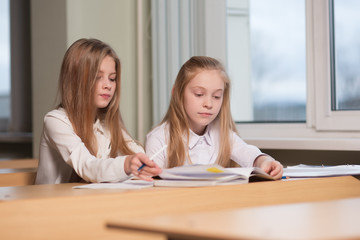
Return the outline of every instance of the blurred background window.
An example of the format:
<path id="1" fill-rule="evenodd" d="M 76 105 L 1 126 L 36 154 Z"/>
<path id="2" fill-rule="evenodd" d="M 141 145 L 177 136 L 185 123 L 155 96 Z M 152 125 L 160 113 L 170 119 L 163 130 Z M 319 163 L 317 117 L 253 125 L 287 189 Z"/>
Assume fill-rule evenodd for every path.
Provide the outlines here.
<path id="1" fill-rule="evenodd" d="M 7 129 L 9 119 L 10 115 L 10 97 L 11 88 L 10 59 L 10 25 L 9 4 L 9 0 L 0 0 L 0 131 L 6 131 Z"/>
<path id="2" fill-rule="evenodd" d="M 332 49 L 331 53 L 332 59 L 332 110 L 338 111 L 341 110 L 360 110 L 360 16 L 359 12 L 360 8 L 360 0 L 334 0 L 330 2 L 331 12 L 330 16 L 332 21 L 331 27 L 332 39 Z"/>
<path id="3" fill-rule="evenodd" d="M 227 52 L 228 60 L 228 69 L 232 84 L 231 104 L 233 117 L 236 122 L 305 122 L 306 118 L 306 57 L 305 0 L 228 0 L 227 4 L 228 20 Z"/>

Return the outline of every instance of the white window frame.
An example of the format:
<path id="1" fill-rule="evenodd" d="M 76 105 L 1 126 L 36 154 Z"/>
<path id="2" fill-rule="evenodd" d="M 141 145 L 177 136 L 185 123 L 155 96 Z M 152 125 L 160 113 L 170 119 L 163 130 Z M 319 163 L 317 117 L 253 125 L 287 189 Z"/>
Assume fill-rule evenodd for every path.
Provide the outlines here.
<path id="1" fill-rule="evenodd" d="M 307 112 L 306 123 L 279 123 L 273 124 L 247 123 L 237 124 L 240 135 L 247 142 L 263 149 L 293 149 L 316 150 L 344 150 L 355 151 L 360 150 L 360 111 L 331 111 L 330 64 L 329 31 L 329 10 L 328 0 L 306 0 L 307 84 Z M 192 55 L 206 55 L 218 58 L 226 64 L 226 0 L 182 0 L 178 1 L 152 0 L 152 12 L 153 54 L 154 124 L 158 124 L 167 109 L 170 98 L 172 84 L 181 65 Z M 173 41 L 170 34 L 173 30 L 181 32 L 178 36 L 179 42 Z M 169 25 L 171 23 L 172 28 L 168 27 L 164 33 L 161 24 Z M 167 18 L 160 21 L 154 19 L 165 14 Z M 178 26 L 187 26 L 187 30 L 179 31 Z M 191 47 L 183 48 L 185 42 L 189 42 Z M 170 9 L 182 14 L 167 11 Z M 167 88 L 163 89 L 164 84 Z M 188 15 L 184 15 L 187 11 Z"/>
<path id="2" fill-rule="evenodd" d="M 306 9 L 310 12 L 307 17 L 310 23 L 307 27 L 309 28 L 308 35 L 313 38 L 308 40 L 312 46 L 308 46 L 313 50 L 307 54 L 312 55 L 314 68 L 311 69 L 313 78 L 308 77 L 309 81 L 308 82 L 309 86 L 313 86 L 318 95 L 314 97 L 315 101 L 314 103 L 316 111 L 315 112 L 315 124 L 316 130 L 351 131 L 360 131 L 360 111 L 332 111 L 331 106 L 331 83 L 330 48 L 329 4 L 329 0 L 317 1 L 308 1 L 307 2 L 308 8 Z"/>

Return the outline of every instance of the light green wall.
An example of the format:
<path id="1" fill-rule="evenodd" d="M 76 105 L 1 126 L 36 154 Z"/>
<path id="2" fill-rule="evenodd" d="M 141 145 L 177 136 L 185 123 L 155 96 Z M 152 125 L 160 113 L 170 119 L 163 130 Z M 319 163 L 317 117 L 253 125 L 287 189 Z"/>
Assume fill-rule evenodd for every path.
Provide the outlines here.
<path id="1" fill-rule="evenodd" d="M 122 92 L 120 106 L 123 118 L 128 129 L 133 135 L 136 135 L 136 106 L 137 102 L 136 89 L 136 1 L 132 0 L 75 0 L 67 0 L 67 29 L 68 35 L 67 40 L 68 46 L 79 38 L 97 38 L 107 43 L 114 48 L 120 58 L 122 65 L 122 84 L 121 82 Z"/>
<path id="2" fill-rule="evenodd" d="M 136 13 L 136 1 L 132 0 L 61 0 L 31 0 L 32 61 L 33 125 L 33 147 L 34 157 L 38 157 L 38 152 L 44 115 L 55 107 L 55 96 L 57 92 L 58 77 L 62 59 L 67 48 L 76 40 L 80 38 L 99 38 L 113 47 L 122 61 L 122 84 L 120 109 L 126 126 L 133 137 L 138 138 L 137 127 L 137 88 L 136 80 L 137 76 Z M 147 78 L 144 84 L 145 121 L 143 124 L 145 132 L 149 130 L 152 123 L 148 121 L 153 118 L 145 114 L 151 114 L 151 109 L 150 60 L 150 40 L 146 39 L 144 43 L 146 52 L 144 53 L 146 65 L 145 70 Z M 149 14 L 149 1 L 145 1 L 145 14 Z"/>
<path id="3" fill-rule="evenodd" d="M 67 47 L 66 41 L 67 37 L 66 24 L 66 16 L 65 12 L 66 6 L 65 1 L 48 0 L 33 0 L 31 3 L 31 44 L 32 66 L 32 93 L 33 99 L 32 103 L 33 121 L 33 153 L 34 157 L 38 158 L 39 144 L 42 128 L 44 114 L 55 107 L 55 97 L 57 90 L 57 81 L 62 58 Z"/>

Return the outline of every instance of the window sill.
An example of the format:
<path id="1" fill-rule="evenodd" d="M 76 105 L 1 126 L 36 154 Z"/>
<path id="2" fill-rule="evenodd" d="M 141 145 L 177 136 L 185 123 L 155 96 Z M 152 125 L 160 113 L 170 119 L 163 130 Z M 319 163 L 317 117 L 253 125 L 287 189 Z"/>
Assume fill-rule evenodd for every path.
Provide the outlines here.
<path id="1" fill-rule="evenodd" d="M 340 131 L 336 132 L 322 131 L 317 131 L 312 128 L 308 128 L 305 124 L 237 124 L 238 131 L 242 139 L 249 144 L 254 145 L 262 149 L 275 149 L 298 150 L 328 150 L 351 151 L 360 151 L 360 132 L 348 132 Z"/>
<path id="2" fill-rule="evenodd" d="M 293 150 L 332 150 L 337 151 L 335 150 L 344 151 L 359 151 L 360 147 L 360 139 L 324 139 L 302 138 L 264 138 L 260 139 L 250 138 L 243 138 L 244 141 L 248 143 L 256 146 L 262 149 L 270 149 Z"/>
<path id="3" fill-rule="evenodd" d="M 28 132 L 15 133 L 13 132 L 0 132 L 0 143 L 31 143 L 32 141 L 32 133 Z"/>

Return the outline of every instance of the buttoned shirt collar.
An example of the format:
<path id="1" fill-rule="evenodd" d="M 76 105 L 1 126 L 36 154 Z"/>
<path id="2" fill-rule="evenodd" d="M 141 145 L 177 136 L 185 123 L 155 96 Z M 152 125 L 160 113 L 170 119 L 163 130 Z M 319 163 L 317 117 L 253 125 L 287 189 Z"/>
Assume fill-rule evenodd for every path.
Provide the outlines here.
<path id="1" fill-rule="evenodd" d="M 94 132 L 97 131 L 102 134 L 104 134 L 104 129 L 99 119 L 97 119 L 93 125 L 93 128 Z"/>
<path id="2" fill-rule="evenodd" d="M 200 136 L 195 133 L 190 129 L 189 132 L 189 149 L 193 149 L 203 138 L 207 144 L 210 146 L 213 144 L 211 136 L 211 125 L 209 124 L 206 128 L 205 133 L 201 136 Z"/>

